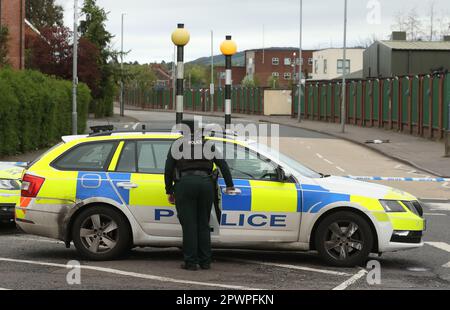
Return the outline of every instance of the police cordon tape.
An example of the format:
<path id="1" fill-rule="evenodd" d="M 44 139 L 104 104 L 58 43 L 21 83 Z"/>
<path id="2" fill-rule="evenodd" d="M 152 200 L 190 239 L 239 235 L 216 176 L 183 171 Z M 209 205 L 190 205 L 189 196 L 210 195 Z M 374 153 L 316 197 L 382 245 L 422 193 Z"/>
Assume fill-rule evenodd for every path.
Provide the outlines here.
<path id="1" fill-rule="evenodd" d="M 343 176 L 346 178 L 363 181 L 397 181 L 418 182 L 450 182 L 450 178 L 424 178 L 402 177 L 391 177 L 369 176 L 353 176 L 349 175 L 351 176 Z"/>

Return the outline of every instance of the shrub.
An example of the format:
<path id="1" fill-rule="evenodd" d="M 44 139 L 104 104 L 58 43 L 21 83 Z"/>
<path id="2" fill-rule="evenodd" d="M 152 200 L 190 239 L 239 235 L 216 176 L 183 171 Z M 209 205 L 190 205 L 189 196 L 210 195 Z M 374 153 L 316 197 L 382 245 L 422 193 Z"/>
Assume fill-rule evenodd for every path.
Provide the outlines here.
<path id="1" fill-rule="evenodd" d="M 0 71 L 0 155 L 5 155 L 28 151 L 52 145 L 59 140 L 62 135 L 71 134 L 72 88 L 71 82 L 54 78 L 35 71 L 14 71 L 5 69 Z M 89 88 L 84 84 L 80 84 L 78 88 L 78 132 L 84 132 L 86 127 L 88 108 L 91 97 Z"/>

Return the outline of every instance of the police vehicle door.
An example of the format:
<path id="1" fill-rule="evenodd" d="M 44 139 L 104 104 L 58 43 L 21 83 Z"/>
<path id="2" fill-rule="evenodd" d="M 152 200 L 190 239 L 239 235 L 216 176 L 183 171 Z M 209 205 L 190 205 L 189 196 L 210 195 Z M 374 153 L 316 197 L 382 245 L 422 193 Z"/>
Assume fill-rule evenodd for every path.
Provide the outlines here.
<path id="1" fill-rule="evenodd" d="M 150 235 L 180 237 L 182 236 L 182 230 L 176 215 L 175 205 L 169 204 L 165 191 L 164 176 L 165 161 L 168 152 L 173 140 L 150 139 L 148 140 L 133 140 L 125 141 L 115 169 L 115 173 L 110 173 L 113 182 L 126 203 L 130 210 L 145 232 Z"/>
<path id="2" fill-rule="evenodd" d="M 235 186 L 241 193 L 234 195 L 228 195 L 224 193 L 225 185 L 223 178 L 219 178 L 219 184 L 221 188 L 220 207 L 220 240 L 225 242 L 246 241 L 297 241 L 300 222 L 300 215 L 297 211 L 298 207 L 298 192 L 294 181 L 279 180 L 279 167 L 273 162 L 251 150 L 235 144 L 227 143 L 225 148 L 224 155 L 232 174 Z M 232 147 L 234 150 L 232 156 L 227 155 Z M 221 148 L 222 143 L 217 143 L 217 147 Z"/>

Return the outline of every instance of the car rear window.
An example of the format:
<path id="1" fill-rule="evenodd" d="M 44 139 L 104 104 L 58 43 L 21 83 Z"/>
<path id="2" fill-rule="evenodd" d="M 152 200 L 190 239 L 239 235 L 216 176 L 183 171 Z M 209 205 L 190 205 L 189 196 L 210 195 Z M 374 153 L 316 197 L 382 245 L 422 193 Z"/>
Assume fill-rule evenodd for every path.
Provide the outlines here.
<path id="1" fill-rule="evenodd" d="M 116 142 L 97 142 L 93 143 L 88 143 L 82 144 L 71 149 L 58 158 L 52 165 L 54 167 L 61 170 L 77 170 L 100 171 L 105 170 L 111 158 L 117 144 Z"/>

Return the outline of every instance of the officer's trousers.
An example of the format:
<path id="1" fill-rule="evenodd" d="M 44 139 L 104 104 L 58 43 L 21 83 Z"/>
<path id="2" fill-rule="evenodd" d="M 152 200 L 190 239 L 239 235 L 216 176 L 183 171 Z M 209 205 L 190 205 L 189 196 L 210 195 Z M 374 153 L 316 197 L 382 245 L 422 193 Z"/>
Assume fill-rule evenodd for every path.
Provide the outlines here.
<path id="1" fill-rule="evenodd" d="M 211 234 L 209 225 L 211 210 L 214 198 L 214 186 L 211 177 L 204 176 L 188 175 L 181 178 L 175 185 L 175 193 L 176 207 L 179 220 L 182 226 L 183 234 L 183 253 L 185 262 L 191 264 L 209 264 L 211 261 Z"/>

